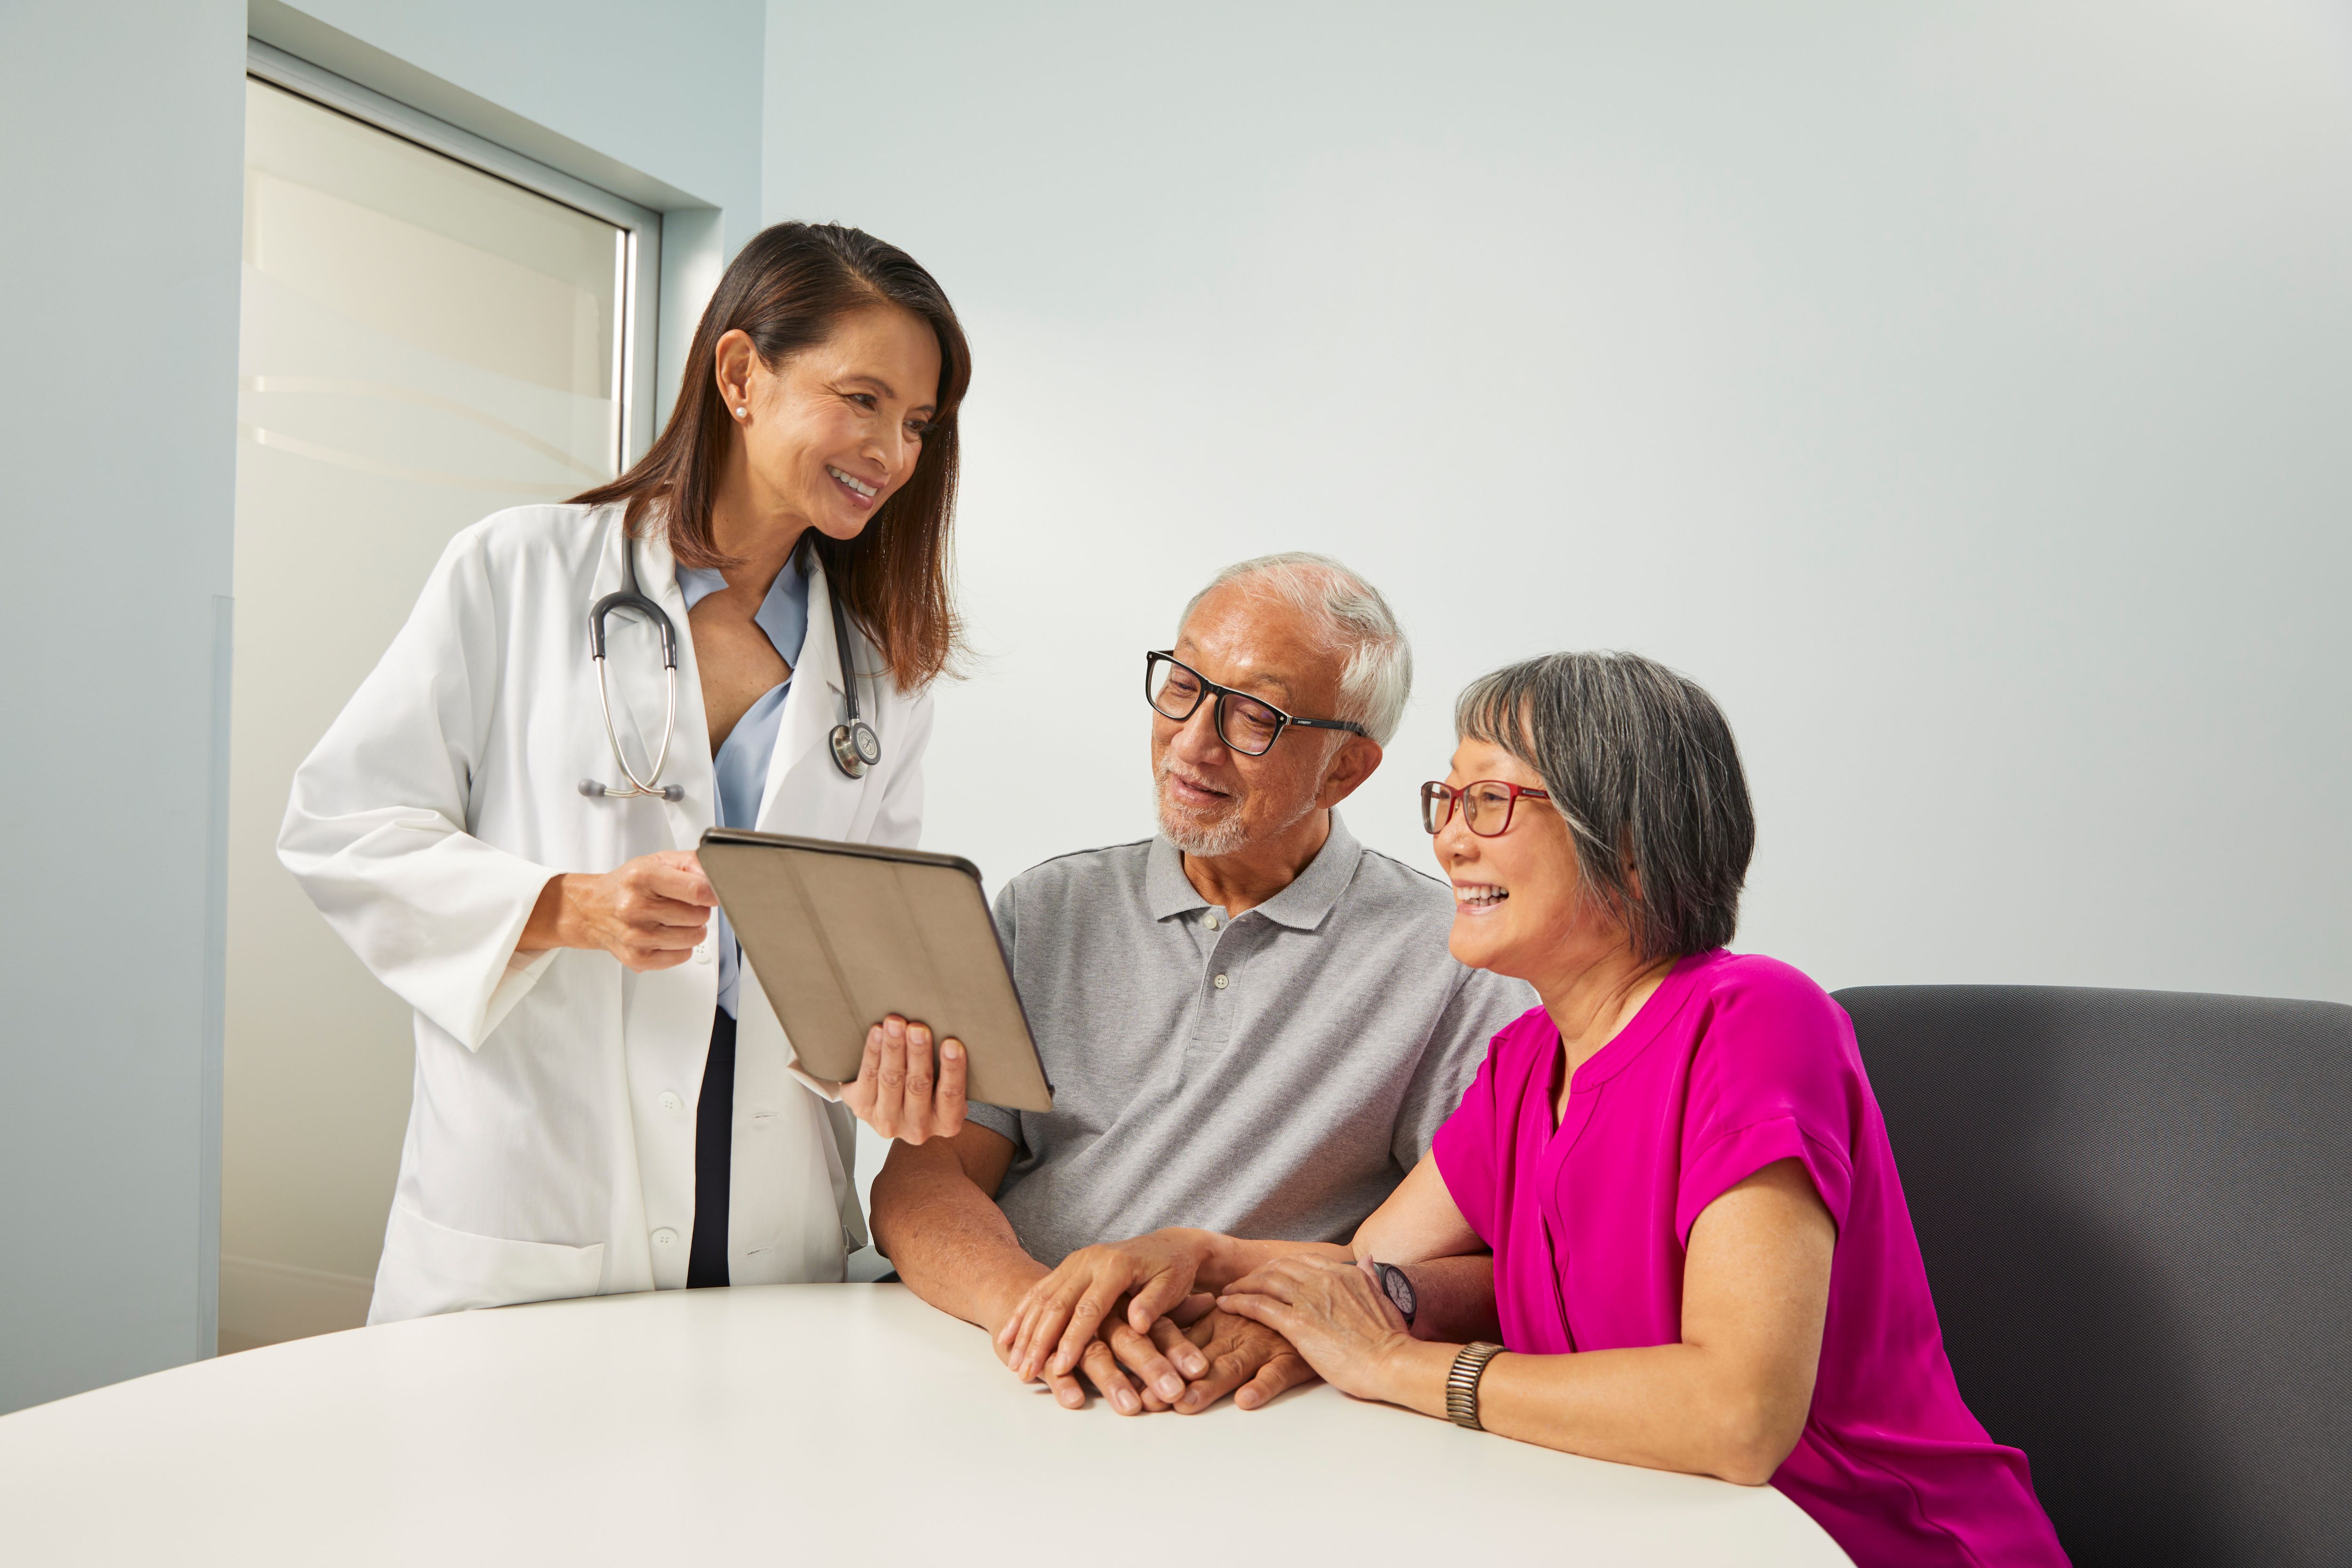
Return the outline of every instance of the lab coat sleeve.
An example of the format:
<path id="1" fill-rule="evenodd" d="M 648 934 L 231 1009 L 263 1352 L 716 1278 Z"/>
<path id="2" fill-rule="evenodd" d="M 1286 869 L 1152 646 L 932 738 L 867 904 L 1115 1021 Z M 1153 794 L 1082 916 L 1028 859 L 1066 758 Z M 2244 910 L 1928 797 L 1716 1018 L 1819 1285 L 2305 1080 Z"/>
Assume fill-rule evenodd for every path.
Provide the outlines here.
<path id="1" fill-rule="evenodd" d="M 475 1050 L 552 962 L 552 952 L 518 959 L 514 950 L 537 898 L 554 871 L 476 839 L 467 829 L 469 787 L 490 737 L 499 677 L 501 612 L 480 541 L 471 529 L 453 539 L 387 652 L 298 771 L 278 842 L 279 857 L 336 932 L 381 981 L 448 1034 Z"/>

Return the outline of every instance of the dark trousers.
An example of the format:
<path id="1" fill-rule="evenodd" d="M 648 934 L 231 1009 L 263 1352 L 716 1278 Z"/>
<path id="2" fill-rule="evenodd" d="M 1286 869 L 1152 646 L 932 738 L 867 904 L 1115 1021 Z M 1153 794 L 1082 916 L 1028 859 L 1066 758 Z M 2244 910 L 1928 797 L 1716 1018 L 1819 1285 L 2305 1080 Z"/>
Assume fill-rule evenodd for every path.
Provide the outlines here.
<path id="1" fill-rule="evenodd" d="M 688 1282 L 688 1289 L 729 1285 L 728 1239 L 730 1186 L 731 1132 L 736 1057 L 736 1019 L 717 1009 L 698 1105 L 695 1141 L 695 1206 Z"/>

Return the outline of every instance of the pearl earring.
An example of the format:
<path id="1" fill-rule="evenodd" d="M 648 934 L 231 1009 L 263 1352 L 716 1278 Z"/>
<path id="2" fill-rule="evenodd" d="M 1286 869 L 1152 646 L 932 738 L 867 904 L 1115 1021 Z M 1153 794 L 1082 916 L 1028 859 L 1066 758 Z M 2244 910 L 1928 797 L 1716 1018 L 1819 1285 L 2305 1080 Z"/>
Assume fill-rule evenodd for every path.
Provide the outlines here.
<path id="1" fill-rule="evenodd" d="M 739 419 L 743 418 L 748 416 L 748 407 L 738 407 L 735 411 L 736 414 Z"/>

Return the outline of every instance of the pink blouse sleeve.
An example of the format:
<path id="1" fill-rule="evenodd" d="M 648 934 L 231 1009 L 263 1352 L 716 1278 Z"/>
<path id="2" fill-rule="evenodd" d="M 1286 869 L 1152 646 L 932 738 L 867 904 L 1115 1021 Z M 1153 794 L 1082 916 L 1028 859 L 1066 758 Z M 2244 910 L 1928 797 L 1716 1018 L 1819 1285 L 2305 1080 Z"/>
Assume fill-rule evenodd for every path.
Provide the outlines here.
<path id="1" fill-rule="evenodd" d="M 1677 1238 L 1685 1247 L 1698 1215 L 1727 1190 L 1778 1160 L 1799 1160 L 1841 1232 L 1844 1228 L 1851 1194 L 1853 1145 L 1868 1095 L 1849 1019 L 1827 996 L 1795 970 L 1774 965 L 1769 972 L 1748 976 L 1717 995 L 1692 1064 L 1685 1122 L 1675 1222 Z"/>
<path id="2" fill-rule="evenodd" d="M 1497 1212 L 1501 1185 L 1497 1173 L 1514 1153 L 1507 1145 L 1517 1120 L 1501 1086 L 1525 1076 L 1517 1070 L 1524 1050 L 1525 1017 L 1498 1031 L 1458 1108 L 1436 1132 L 1430 1149 L 1456 1207 L 1483 1242 L 1491 1249 L 1503 1228 L 1503 1216 Z"/>

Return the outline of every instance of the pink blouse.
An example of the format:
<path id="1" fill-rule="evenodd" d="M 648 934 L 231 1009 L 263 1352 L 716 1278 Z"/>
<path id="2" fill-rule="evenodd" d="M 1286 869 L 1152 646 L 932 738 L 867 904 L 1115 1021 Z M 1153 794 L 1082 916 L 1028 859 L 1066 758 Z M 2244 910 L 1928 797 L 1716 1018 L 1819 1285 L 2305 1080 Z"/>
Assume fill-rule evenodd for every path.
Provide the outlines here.
<path id="1" fill-rule="evenodd" d="M 1880 1111 L 1866 1078 L 1848 1017 L 1802 973 L 1769 958 L 1719 950 L 1683 958 L 1626 1027 L 1578 1070 L 1557 1131 L 1551 1114 L 1562 1055 L 1558 1032 L 1540 1008 L 1500 1031 L 1462 1105 L 1437 1134 L 1433 1152 L 1457 1207 L 1491 1249 L 1504 1343 L 1514 1353 L 1556 1354 L 1678 1343 L 1686 1239 L 1698 1215 L 1727 1189 L 1777 1160 L 1799 1159 L 1838 1228 L 1812 1409 L 1796 1448 L 1771 1479 L 1863 1566 L 2065 1564 L 2066 1559 L 2035 1496 L 2023 1453 L 1992 1442 L 1957 1392 Z"/>

